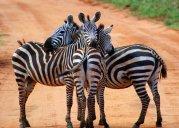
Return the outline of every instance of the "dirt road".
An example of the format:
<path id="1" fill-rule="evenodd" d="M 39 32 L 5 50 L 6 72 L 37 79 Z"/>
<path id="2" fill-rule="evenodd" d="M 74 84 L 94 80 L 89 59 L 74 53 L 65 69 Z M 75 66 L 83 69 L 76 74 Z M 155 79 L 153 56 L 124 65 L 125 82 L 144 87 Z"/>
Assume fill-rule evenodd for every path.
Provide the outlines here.
<path id="1" fill-rule="evenodd" d="M 136 43 L 143 43 L 154 48 L 161 55 L 168 65 L 168 79 L 160 81 L 159 88 L 161 96 L 161 107 L 163 118 L 163 122 L 164 128 L 179 128 L 179 32 L 166 28 L 162 23 L 146 20 L 140 20 L 132 16 L 126 11 L 120 11 L 111 6 L 96 4 L 88 4 L 81 1 L 73 0 L 28 0 L 0 0 L 0 33 L 4 35 L 2 38 L 4 43 L 0 43 L 0 120 L 0 128 L 14 128 L 18 127 L 19 110 L 18 101 L 18 95 L 17 86 L 15 82 L 11 64 L 11 57 L 14 51 L 18 46 L 16 40 L 24 38 L 26 40 L 33 40 L 43 42 L 58 25 L 62 24 L 67 15 L 71 14 L 75 16 L 75 21 L 78 21 L 77 16 L 79 12 L 83 12 L 92 15 L 99 10 L 102 12 L 101 22 L 108 26 L 112 24 L 114 25 L 112 36 L 113 43 L 116 47 L 119 46 Z M 39 128 L 47 127 L 62 128 L 66 127 L 65 117 L 66 111 L 65 100 L 66 102 L 65 93 L 65 87 L 48 87 L 37 84 L 27 103 L 27 116 L 32 127 Z M 130 128 L 137 119 L 140 111 L 140 102 L 132 86 L 130 88 L 123 90 L 116 90 L 106 89 L 105 97 L 106 111 L 107 118 L 110 124 L 111 128 Z M 141 128 L 154 128 L 156 118 L 154 102 L 151 100 L 145 123 Z M 75 127 L 79 126 L 76 117 L 76 99 L 74 95 L 74 103 L 72 111 L 72 120 Z M 98 127 L 99 113 L 97 119 L 94 126 Z M 151 96 L 150 90 L 148 91 L 150 95 Z"/>

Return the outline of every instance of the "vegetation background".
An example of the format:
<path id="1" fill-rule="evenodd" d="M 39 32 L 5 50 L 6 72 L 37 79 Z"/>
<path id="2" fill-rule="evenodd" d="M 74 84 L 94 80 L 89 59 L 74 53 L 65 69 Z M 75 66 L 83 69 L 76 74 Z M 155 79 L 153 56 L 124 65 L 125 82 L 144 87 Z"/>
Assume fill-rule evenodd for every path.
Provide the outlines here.
<path id="1" fill-rule="evenodd" d="M 147 18 L 151 18 L 163 21 L 166 25 L 173 29 L 179 30 L 179 0 L 98 0 L 101 1 L 111 3 L 118 7 L 119 8 L 123 9 L 128 8 L 132 11 L 132 14 L 137 15 L 141 17 Z"/>

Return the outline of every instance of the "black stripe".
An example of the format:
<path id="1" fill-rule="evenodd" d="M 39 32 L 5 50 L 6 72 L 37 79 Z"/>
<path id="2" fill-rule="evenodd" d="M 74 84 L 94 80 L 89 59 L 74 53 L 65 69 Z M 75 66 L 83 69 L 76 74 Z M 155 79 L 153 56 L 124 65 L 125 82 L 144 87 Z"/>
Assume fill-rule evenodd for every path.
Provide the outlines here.
<path id="1" fill-rule="evenodd" d="M 149 50 L 145 48 L 138 45 L 132 45 L 124 47 L 119 48 L 121 47 L 115 48 L 115 53 L 111 56 L 107 56 L 110 58 L 107 58 L 107 63 L 106 61 L 107 64 L 114 60 L 116 58 L 120 56 L 128 51 L 138 49 L 145 50 Z"/>
<path id="2" fill-rule="evenodd" d="M 18 77 L 25 78 L 25 76 L 21 74 L 17 73 L 15 73 L 15 76 Z"/>
<path id="3" fill-rule="evenodd" d="M 131 80 L 141 78 L 145 78 L 150 76 L 147 75 L 143 75 L 139 76 L 131 76 L 130 78 Z"/>
<path id="4" fill-rule="evenodd" d="M 119 71 L 125 71 L 130 69 L 131 68 L 137 67 L 150 65 L 154 65 L 155 64 L 151 61 L 147 60 L 143 61 L 140 61 L 129 64 L 125 66 L 121 67 L 117 69 L 115 69 L 114 75 L 113 73 L 112 75 L 114 76 L 109 75 L 109 77 L 112 81 L 111 77 L 114 77 L 117 81 L 117 75 Z M 109 70 L 109 74 L 111 74 L 112 69 L 112 68 L 116 68 L 114 67 L 111 66 L 111 68 L 109 68 L 108 72 Z"/>
<path id="5" fill-rule="evenodd" d="M 32 47 L 36 50 L 35 46 L 36 44 L 35 43 L 31 43 L 31 46 L 30 48 L 30 45 L 27 49 L 30 53 L 32 57 L 32 61 L 34 68 L 34 69 L 36 72 L 38 76 L 40 81 L 38 81 L 43 83 L 42 80 L 42 78 L 40 74 L 40 69 L 38 67 L 37 60 L 36 59 L 40 60 L 39 59 L 41 58 L 37 58 L 37 56 L 34 50 L 31 48 Z M 38 55 L 38 50 L 37 53 Z"/>
<path id="6" fill-rule="evenodd" d="M 22 57 L 26 62 L 29 69 L 33 77 L 35 78 L 35 75 L 34 70 L 33 72 L 31 65 L 30 67 L 30 63 L 29 56 L 27 54 L 22 51 L 21 51 L 17 53 L 19 54 L 18 55 Z M 26 49 L 27 48 L 30 47 L 28 45 L 30 44 L 26 44 L 22 46 Z M 29 47 L 27 47 L 27 46 L 28 46 Z"/>
<path id="7" fill-rule="evenodd" d="M 147 82 L 147 80 L 135 80 L 131 82 L 135 85 L 139 83 Z"/>
<path id="8" fill-rule="evenodd" d="M 37 51 L 39 55 L 39 58 L 38 59 L 41 66 L 42 75 L 44 75 L 40 78 L 44 77 L 46 84 L 47 82 L 47 80 L 45 76 L 46 76 L 45 73 L 45 62 L 43 60 L 44 56 L 44 52 L 43 54 L 42 49 L 39 49 L 43 47 L 42 46 L 38 44 L 35 45 L 33 45 L 34 47 Z M 40 69 L 38 70 L 40 71 Z M 37 47 L 37 45 L 38 45 L 38 46 Z M 46 54 L 45 53 L 45 55 L 46 55 Z M 40 73 L 41 72 L 39 72 L 39 73 Z M 40 74 L 40 76 L 41 76 L 41 75 Z"/>
<path id="9" fill-rule="evenodd" d="M 139 70 L 135 70 L 129 71 L 127 72 L 127 76 L 129 76 L 133 74 L 142 73 L 152 72 L 151 71 L 150 69 L 141 69 L 143 70 L 139 69 Z"/>
<path id="10" fill-rule="evenodd" d="M 16 69 L 21 72 L 26 73 L 26 70 L 25 70 L 21 68 L 16 65 L 13 65 L 13 68 Z"/>

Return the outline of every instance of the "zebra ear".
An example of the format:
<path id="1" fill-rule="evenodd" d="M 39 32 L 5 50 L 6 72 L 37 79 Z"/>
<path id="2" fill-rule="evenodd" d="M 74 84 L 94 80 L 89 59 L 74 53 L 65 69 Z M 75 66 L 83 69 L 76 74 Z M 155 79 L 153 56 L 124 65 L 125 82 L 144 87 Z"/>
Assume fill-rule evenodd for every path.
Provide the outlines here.
<path id="1" fill-rule="evenodd" d="M 73 21 L 73 16 L 72 15 L 68 15 L 67 19 L 67 23 L 72 23 Z"/>
<path id="2" fill-rule="evenodd" d="M 96 11 L 94 18 L 93 16 L 92 22 L 96 22 L 100 19 L 101 15 L 101 12 L 99 10 L 97 13 Z"/>
<path id="3" fill-rule="evenodd" d="M 112 31 L 113 25 L 111 25 L 111 26 L 105 29 L 104 30 L 105 33 L 108 34 Z"/>
<path id="4" fill-rule="evenodd" d="M 99 25 L 97 30 L 100 31 L 104 29 L 104 24 L 101 24 Z"/>
<path id="5" fill-rule="evenodd" d="M 79 13 L 78 17 L 80 21 L 80 22 L 85 23 L 85 17 L 84 13 Z"/>

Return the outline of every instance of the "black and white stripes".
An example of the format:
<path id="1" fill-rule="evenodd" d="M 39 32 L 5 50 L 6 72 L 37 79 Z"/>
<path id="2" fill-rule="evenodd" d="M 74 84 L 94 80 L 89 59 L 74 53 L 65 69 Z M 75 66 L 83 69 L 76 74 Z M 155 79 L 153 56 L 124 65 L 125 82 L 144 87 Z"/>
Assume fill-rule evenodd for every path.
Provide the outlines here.
<path id="1" fill-rule="evenodd" d="M 167 69 L 165 64 L 162 58 L 151 48 L 144 45 L 138 44 L 131 45 L 108 50 L 108 55 L 106 57 L 105 53 L 107 50 L 105 48 L 110 46 L 110 37 L 108 33 L 104 33 L 104 31 L 100 31 L 98 37 L 99 35 L 96 45 L 99 53 L 99 50 L 105 58 L 103 59 L 105 62 L 100 61 L 100 63 L 96 63 L 96 67 L 98 64 L 104 67 L 101 74 L 96 71 L 95 73 L 100 75 L 87 80 L 88 77 L 92 76 L 92 73 L 84 74 L 84 69 L 86 68 L 81 68 L 76 71 L 81 72 L 77 75 L 74 72 L 74 76 L 79 76 L 78 79 L 77 85 L 83 83 L 86 79 L 89 83 L 98 78 L 103 79 L 94 87 L 97 88 L 98 86 L 97 100 L 100 107 L 100 118 L 101 116 L 100 124 L 106 125 L 104 127 L 109 127 L 107 123 L 105 118 L 104 107 L 104 88 L 106 87 L 114 89 L 123 89 L 133 85 L 135 90 L 141 101 L 142 105 L 141 112 L 139 118 L 135 124 L 134 124 L 133 128 L 138 128 L 144 123 L 145 117 L 149 103 L 150 99 L 145 88 L 147 83 L 149 86 L 153 95 L 156 106 L 157 114 L 157 119 L 156 126 L 161 128 L 162 124 L 162 120 L 160 108 L 160 96 L 158 92 L 157 86 L 160 76 L 166 79 L 167 75 Z M 92 106 L 89 107 L 91 108 L 87 110 L 92 112 L 88 114 L 88 118 L 95 119 L 95 112 Z M 94 96 L 90 102 L 90 106 L 94 104 Z M 76 58 L 80 58 L 79 52 L 76 56 Z M 89 60 L 83 61 L 83 66 Z M 93 90 L 89 90 L 89 93 L 94 92 Z M 95 55 L 91 59 L 95 60 Z M 91 124 L 90 127 L 94 127 Z M 98 77 L 103 74 L 103 76 Z M 95 65 L 92 66 L 95 67 Z M 100 67 L 97 68 L 100 69 Z"/>
<path id="2" fill-rule="evenodd" d="M 79 27 L 73 20 L 73 16 L 71 15 L 70 14 L 67 18 L 67 19 L 64 24 L 55 30 L 51 36 L 47 38 L 47 39 L 44 44 L 44 46 L 47 50 L 47 52 L 49 51 L 53 51 L 57 49 L 59 47 L 66 46 L 70 44 L 75 43 L 75 36 L 78 32 Z"/>
<path id="3" fill-rule="evenodd" d="M 123 89 L 133 85 L 134 88 L 142 103 L 142 109 L 139 118 L 132 128 L 138 128 L 144 123 L 145 117 L 150 100 L 145 87 L 146 87 L 147 82 L 153 95 L 156 106 L 157 114 L 157 120 L 156 124 L 158 128 L 162 126 L 162 118 L 160 108 L 160 97 L 157 86 L 160 77 L 167 78 L 167 68 L 162 58 L 151 48 L 141 44 L 137 44 L 116 48 L 112 47 L 111 38 L 109 34 L 112 30 L 112 26 L 106 29 L 101 24 L 98 29 L 95 23 L 100 19 L 100 12 L 97 12 L 91 21 L 88 15 L 86 20 L 83 13 L 79 13 L 79 20 L 83 23 L 80 28 L 73 22 L 73 18 L 71 15 L 67 17 L 67 20 L 64 25 L 56 30 L 54 34 L 46 40 L 45 45 L 35 42 L 29 42 L 24 44 L 20 42 L 21 46 L 15 51 L 12 57 L 12 62 L 19 93 L 20 117 L 20 127 L 23 128 L 30 126 L 26 118 L 25 105 L 29 95 L 33 91 L 34 87 L 37 82 L 49 86 L 59 86 L 66 85 L 67 111 L 66 120 L 68 128 L 72 128 L 73 126 L 71 120 L 71 109 L 73 102 L 73 95 L 74 85 L 76 85 L 79 111 L 78 116 L 78 120 L 81 121 L 80 127 L 85 127 L 85 114 L 86 102 L 87 104 L 88 112 L 86 128 L 93 128 L 93 122 L 96 118 L 95 111 L 95 96 L 97 93 L 97 99 L 100 109 L 100 124 L 104 125 L 107 128 L 109 127 L 105 119 L 104 104 L 104 91 L 105 87 L 116 89 Z M 84 93 L 84 88 L 88 88 L 88 92 L 87 103 Z M 73 72 L 68 72 L 74 67 L 78 68 L 73 69 Z M 64 75 L 59 77 L 59 73 Z M 67 70 L 68 73 L 64 74 Z M 56 52 L 50 52 L 54 50 Z"/>
<path id="4" fill-rule="evenodd" d="M 76 38 L 75 43 L 69 45 L 56 50 L 56 52 L 47 52 L 46 48 L 45 46 L 39 43 L 33 42 L 24 43 L 26 44 L 20 43 L 21 44 L 22 44 L 14 53 L 12 57 L 12 62 L 15 75 L 15 78 L 18 85 L 19 93 L 20 116 L 20 127 L 23 128 L 28 127 L 30 126 L 26 118 L 25 105 L 28 98 L 28 97 L 33 90 L 34 87 L 37 82 L 45 85 L 54 86 L 61 86 L 65 84 L 66 84 L 67 104 L 67 112 L 66 119 L 67 125 L 68 127 L 72 127 L 71 119 L 70 114 L 71 114 L 72 100 L 74 84 L 72 74 L 67 77 L 62 77 L 60 78 L 57 76 L 66 70 L 72 67 L 73 64 L 72 61 L 73 54 L 77 49 L 85 47 L 88 38 L 92 43 L 94 39 L 95 38 L 91 38 L 86 35 L 91 35 L 86 33 L 78 32 L 78 36 Z M 87 29 L 89 33 L 94 33 L 98 30 L 92 27 L 88 28 L 85 29 Z M 83 25 L 84 27 L 89 22 L 84 22 Z M 95 23 L 91 23 L 94 27 L 95 28 L 96 28 Z M 96 36 L 95 39 L 97 38 Z M 66 38 L 61 38 L 64 39 Z"/>
<path id="5" fill-rule="evenodd" d="M 105 87 L 116 89 L 121 89 L 126 88 L 132 85 L 133 85 L 136 92 L 140 99 L 142 104 L 142 108 L 141 113 L 138 120 L 134 125 L 133 128 L 137 128 L 141 126 L 140 125 L 144 123 L 145 116 L 146 114 L 150 99 L 145 88 L 147 83 L 148 83 L 151 89 L 154 99 L 155 105 L 156 103 L 157 115 L 157 124 L 156 122 L 157 127 L 163 126 L 162 125 L 162 119 L 160 109 L 160 96 L 158 92 L 157 86 L 159 79 L 160 75 L 161 76 L 166 79 L 167 75 L 167 69 L 165 64 L 161 57 L 151 48 L 147 47 L 148 46 L 137 44 L 116 48 L 115 49 L 112 55 L 108 56 L 105 57 L 106 73 L 106 82 L 102 82 L 98 93 L 101 101 L 101 105 L 99 106 L 103 109 L 104 109 L 104 105 L 103 101 L 104 101 L 103 97 L 100 96 L 103 95 L 104 86 Z M 102 119 L 105 119 L 105 115 L 103 115 L 103 116 Z M 104 110 L 99 111 L 104 112 Z M 106 120 L 104 121 L 106 124 Z"/>

